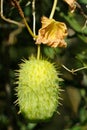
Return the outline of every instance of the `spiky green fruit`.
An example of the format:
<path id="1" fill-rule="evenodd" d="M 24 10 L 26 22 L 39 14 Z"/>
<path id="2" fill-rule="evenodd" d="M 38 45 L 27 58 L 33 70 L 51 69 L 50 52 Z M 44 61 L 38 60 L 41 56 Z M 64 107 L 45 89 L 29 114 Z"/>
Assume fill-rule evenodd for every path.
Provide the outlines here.
<path id="1" fill-rule="evenodd" d="M 29 59 L 31 60 L 24 60 L 24 61 L 20 66 L 20 68 L 18 72 L 18 85 L 16 89 L 18 99 L 17 101 L 19 105 L 20 109 L 20 111 L 24 113 L 29 119 L 29 120 L 34 121 L 41 120 L 45 120 L 50 118 L 56 110 L 59 102 L 59 94 L 60 90 L 58 84 L 59 86 L 59 81 L 58 74 L 56 70 L 54 65 L 46 60 L 41 60 L 43 59 L 38 60 L 34 58 Z"/>

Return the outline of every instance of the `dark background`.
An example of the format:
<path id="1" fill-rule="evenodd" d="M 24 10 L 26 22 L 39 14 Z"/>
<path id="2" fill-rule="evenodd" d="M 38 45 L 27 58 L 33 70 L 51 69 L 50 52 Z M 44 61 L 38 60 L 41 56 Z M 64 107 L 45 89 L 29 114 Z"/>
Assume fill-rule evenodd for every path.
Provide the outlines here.
<path id="1" fill-rule="evenodd" d="M 15 94 L 15 89 L 16 85 L 14 84 L 16 80 L 15 75 L 15 70 L 19 69 L 19 65 L 22 61 L 20 60 L 24 58 L 28 59 L 32 54 L 36 55 L 37 50 L 37 46 L 34 43 L 34 41 L 28 32 L 26 28 L 20 28 L 13 24 L 5 22 L 0 17 L 0 130 L 87 130 L 87 71 L 86 69 L 79 71 L 74 74 L 71 73 L 64 69 L 61 65 L 62 64 L 63 64 L 71 70 L 72 69 L 77 69 L 87 65 L 87 29 L 86 25 L 87 17 L 87 1 L 85 0 L 79 0 L 77 1 L 80 6 L 80 8 L 77 7 L 74 13 L 72 14 L 71 14 L 68 6 L 63 0 L 59 0 L 58 3 L 54 17 L 54 19 L 58 21 L 65 22 L 68 28 L 68 35 L 66 39 L 67 44 L 67 48 L 58 48 L 54 49 L 49 47 L 45 45 L 41 45 L 41 53 L 44 57 L 49 58 L 50 61 L 55 62 L 57 66 L 59 66 L 61 74 L 63 74 L 61 76 L 64 80 L 62 84 L 60 84 L 62 89 L 65 91 L 61 92 L 61 96 L 64 100 L 60 101 L 63 105 L 58 107 L 58 112 L 61 114 L 55 113 L 54 115 L 50 121 L 48 122 L 41 122 L 34 124 L 30 123 L 22 114 L 17 114 L 19 108 L 14 103 L 17 98 Z M 49 17 L 53 2 L 52 0 L 36 0 L 36 33 L 41 26 L 40 20 L 43 15 Z M 5 16 L 16 21 L 22 21 L 17 9 L 16 9 L 10 4 L 10 0 L 8 1 L 4 0 L 4 16 Z M 30 0 L 30 4 L 26 5 L 28 2 L 28 0 L 20 0 L 20 4 L 24 12 L 26 19 L 27 19 L 30 26 L 32 28 L 33 23 L 32 10 L 32 0 Z"/>

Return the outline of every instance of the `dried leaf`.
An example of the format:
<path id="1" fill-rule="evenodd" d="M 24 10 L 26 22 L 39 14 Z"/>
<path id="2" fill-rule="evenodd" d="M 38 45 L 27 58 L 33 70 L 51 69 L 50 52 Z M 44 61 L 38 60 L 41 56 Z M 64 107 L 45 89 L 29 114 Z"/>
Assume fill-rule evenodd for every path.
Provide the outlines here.
<path id="1" fill-rule="evenodd" d="M 73 13 L 75 11 L 76 7 L 76 0 L 63 0 L 69 5 L 71 13 Z"/>

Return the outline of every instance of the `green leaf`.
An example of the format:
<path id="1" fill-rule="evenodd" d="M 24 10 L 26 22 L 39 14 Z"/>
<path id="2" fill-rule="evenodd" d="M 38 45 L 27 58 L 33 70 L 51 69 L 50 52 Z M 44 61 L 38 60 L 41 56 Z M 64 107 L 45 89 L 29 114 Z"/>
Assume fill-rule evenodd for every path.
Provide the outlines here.
<path id="1" fill-rule="evenodd" d="M 49 47 L 45 47 L 44 50 L 45 55 L 50 58 L 53 59 L 55 55 L 55 53 L 54 49 Z"/>
<path id="2" fill-rule="evenodd" d="M 70 13 L 71 14 L 65 15 L 64 13 L 60 13 L 61 16 L 68 22 L 71 27 L 72 28 L 77 32 L 87 34 L 87 27 L 86 27 L 83 29 L 85 22 L 83 23 L 84 20 L 82 16 L 81 18 L 81 15 L 78 15 L 74 14 L 74 15 Z"/>
<path id="3" fill-rule="evenodd" d="M 76 126 L 71 129 L 72 130 L 81 130 L 81 127 L 80 126 Z"/>
<path id="4" fill-rule="evenodd" d="M 82 35 L 78 35 L 78 36 L 83 42 L 87 43 L 87 36 Z"/>
<path id="5" fill-rule="evenodd" d="M 79 3 L 87 4 L 87 0 L 79 0 Z"/>

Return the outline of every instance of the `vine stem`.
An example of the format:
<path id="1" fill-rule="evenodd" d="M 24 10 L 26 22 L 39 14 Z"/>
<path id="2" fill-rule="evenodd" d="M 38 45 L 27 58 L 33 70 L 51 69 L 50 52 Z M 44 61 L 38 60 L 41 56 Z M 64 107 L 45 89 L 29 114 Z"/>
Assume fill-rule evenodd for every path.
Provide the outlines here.
<path id="1" fill-rule="evenodd" d="M 54 0 L 53 6 L 49 17 L 51 20 L 53 18 L 56 8 L 58 0 Z"/>
<path id="2" fill-rule="evenodd" d="M 5 1 L 1 0 L 0 7 L 1 5 L 0 10 L 0 15 L 3 20 L 9 23 L 12 23 L 19 26 L 20 27 L 24 27 L 24 24 L 18 22 L 5 17 L 3 13 L 4 8 L 3 10 L 4 7 L 3 2 Z"/>
<path id="3" fill-rule="evenodd" d="M 26 20 L 24 16 L 23 20 L 26 27 L 31 36 L 35 39 L 37 38 L 36 34 L 35 36 L 31 29 Z"/>

